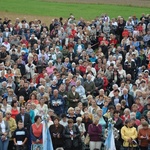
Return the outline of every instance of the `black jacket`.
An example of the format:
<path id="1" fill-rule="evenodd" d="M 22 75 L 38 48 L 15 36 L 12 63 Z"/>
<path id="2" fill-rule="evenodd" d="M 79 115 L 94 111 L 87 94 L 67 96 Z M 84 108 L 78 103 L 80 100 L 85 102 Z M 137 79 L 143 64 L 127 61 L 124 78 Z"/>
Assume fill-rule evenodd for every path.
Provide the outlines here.
<path id="1" fill-rule="evenodd" d="M 24 115 L 24 122 L 22 119 L 21 114 L 20 112 L 16 117 L 16 123 L 18 126 L 18 123 L 21 119 L 23 121 L 24 125 L 24 128 L 27 129 L 28 133 L 30 132 L 30 127 L 32 123 L 31 122 L 30 115 L 26 113 Z"/>
<path id="2" fill-rule="evenodd" d="M 128 97 L 127 99 L 129 106 L 128 106 L 130 110 L 131 108 L 134 103 L 134 99 L 132 95 L 128 94 L 127 93 Z M 121 103 L 121 100 L 124 99 L 124 95 L 122 95 L 120 100 L 119 103 Z"/>
<path id="3" fill-rule="evenodd" d="M 72 150 L 70 149 L 72 148 L 76 148 L 78 150 L 78 149 L 81 145 L 80 146 L 81 142 L 81 138 L 80 135 L 81 135 L 79 130 L 77 126 L 75 125 L 74 124 L 72 128 L 73 132 L 74 133 L 72 134 L 76 136 L 72 139 L 74 140 L 71 140 L 70 134 L 71 136 L 69 126 L 66 126 L 63 132 L 64 139 L 65 141 L 65 145 L 64 143 L 65 148 Z"/>
<path id="4" fill-rule="evenodd" d="M 52 141 L 54 148 L 55 149 L 59 147 L 63 147 L 64 144 L 63 133 L 64 128 L 60 123 L 57 128 L 54 124 L 49 127 L 50 134 L 51 132 Z M 58 133 L 60 136 L 60 138 L 57 137 Z"/>
<path id="5" fill-rule="evenodd" d="M 120 131 L 123 126 L 123 122 L 121 118 L 118 118 L 118 119 L 114 125 L 114 127 Z"/>
<path id="6" fill-rule="evenodd" d="M 102 87 L 103 89 L 103 83 L 104 85 L 103 80 L 102 78 L 96 78 L 94 79 L 95 87 L 99 87 L 98 88 L 99 91 Z"/>

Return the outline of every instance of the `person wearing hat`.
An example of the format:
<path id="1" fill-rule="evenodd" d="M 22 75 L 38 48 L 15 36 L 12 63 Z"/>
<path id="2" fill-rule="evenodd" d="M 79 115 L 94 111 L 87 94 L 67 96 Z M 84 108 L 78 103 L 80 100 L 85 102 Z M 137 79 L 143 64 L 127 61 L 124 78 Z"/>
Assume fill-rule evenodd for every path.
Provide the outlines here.
<path id="1" fill-rule="evenodd" d="M 15 119 L 11 117 L 11 111 L 9 110 L 7 110 L 5 114 L 4 120 L 7 121 L 10 129 L 9 136 L 10 138 L 9 143 L 8 150 L 12 150 L 12 149 L 14 145 L 12 137 L 14 132 L 15 131 L 17 127 Z"/>

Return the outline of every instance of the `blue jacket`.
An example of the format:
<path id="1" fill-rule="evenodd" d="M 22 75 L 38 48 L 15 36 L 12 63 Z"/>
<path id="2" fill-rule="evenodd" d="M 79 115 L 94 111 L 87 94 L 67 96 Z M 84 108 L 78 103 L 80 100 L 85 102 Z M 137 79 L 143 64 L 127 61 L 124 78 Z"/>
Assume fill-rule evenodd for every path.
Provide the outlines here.
<path id="1" fill-rule="evenodd" d="M 52 95 L 50 99 L 50 103 L 51 107 L 57 115 L 59 115 L 63 113 L 64 111 L 64 107 L 65 103 L 63 97 L 62 96 L 58 94 L 58 97 L 56 98 Z M 58 103 L 57 107 L 56 105 L 55 107 L 55 103 Z"/>
<path id="2" fill-rule="evenodd" d="M 74 53 L 77 54 L 77 49 L 79 44 L 76 44 L 74 47 Z M 82 49 L 85 49 L 85 47 L 82 43 L 81 45 Z"/>

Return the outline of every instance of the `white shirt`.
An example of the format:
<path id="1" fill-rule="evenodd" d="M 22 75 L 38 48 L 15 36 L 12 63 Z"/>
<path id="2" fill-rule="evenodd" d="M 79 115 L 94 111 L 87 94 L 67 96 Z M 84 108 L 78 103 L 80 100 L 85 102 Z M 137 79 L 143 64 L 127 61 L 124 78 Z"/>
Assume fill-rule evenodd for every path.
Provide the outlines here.
<path id="1" fill-rule="evenodd" d="M 12 108 L 11 105 L 7 104 L 5 107 L 3 104 L 1 109 L 3 112 L 10 111 L 11 111 Z"/>
<path id="2" fill-rule="evenodd" d="M 78 45 L 77 50 L 77 52 L 81 53 L 82 51 L 82 46 L 80 45 Z"/>
<path id="3" fill-rule="evenodd" d="M 2 120 L 2 122 L 0 124 L 2 133 L 5 133 L 6 132 L 4 120 Z"/>
<path id="4" fill-rule="evenodd" d="M 67 123 L 68 119 L 67 118 L 65 123 L 62 119 L 61 119 L 59 123 L 64 126 L 64 127 L 68 125 L 68 121 Z"/>

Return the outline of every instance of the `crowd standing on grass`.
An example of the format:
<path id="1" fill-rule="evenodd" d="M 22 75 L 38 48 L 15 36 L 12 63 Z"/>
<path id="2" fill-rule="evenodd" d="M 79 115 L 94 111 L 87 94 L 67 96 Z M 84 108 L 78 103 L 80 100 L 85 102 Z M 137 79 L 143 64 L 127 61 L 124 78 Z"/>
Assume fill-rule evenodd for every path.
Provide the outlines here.
<path id="1" fill-rule="evenodd" d="M 31 150 L 31 145 L 43 143 L 43 137 L 42 133 L 43 125 L 43 117 L 46 116 L 54 150 L 75 150 L 79 149 L 84 150 L 89 148 L 91 150 L 98 150 L 105 149 L 105 139 L 107 138 L 109 122 L 113 123 L 115 145 L 117 150 L 123 149 L 126 150 L 130 149 L 143 150 L 150 148 L 150 51 L 150 15 L 142 14 L 139 19 L 134 15 L 126 19 L 121 16 L 114 18 L 110 18 L 106 13 L 96 17 L 91 21 L 86 21 L 81 17 L 78 21 L 71 13 L 69 17 L 66 21 L 62 17 L 53 19 L 49 26 L 37 19 L 32 21 L 25 19 L 16 18 L 14 23 L 6 17 L 0 19 L 0 150 Z"/>

